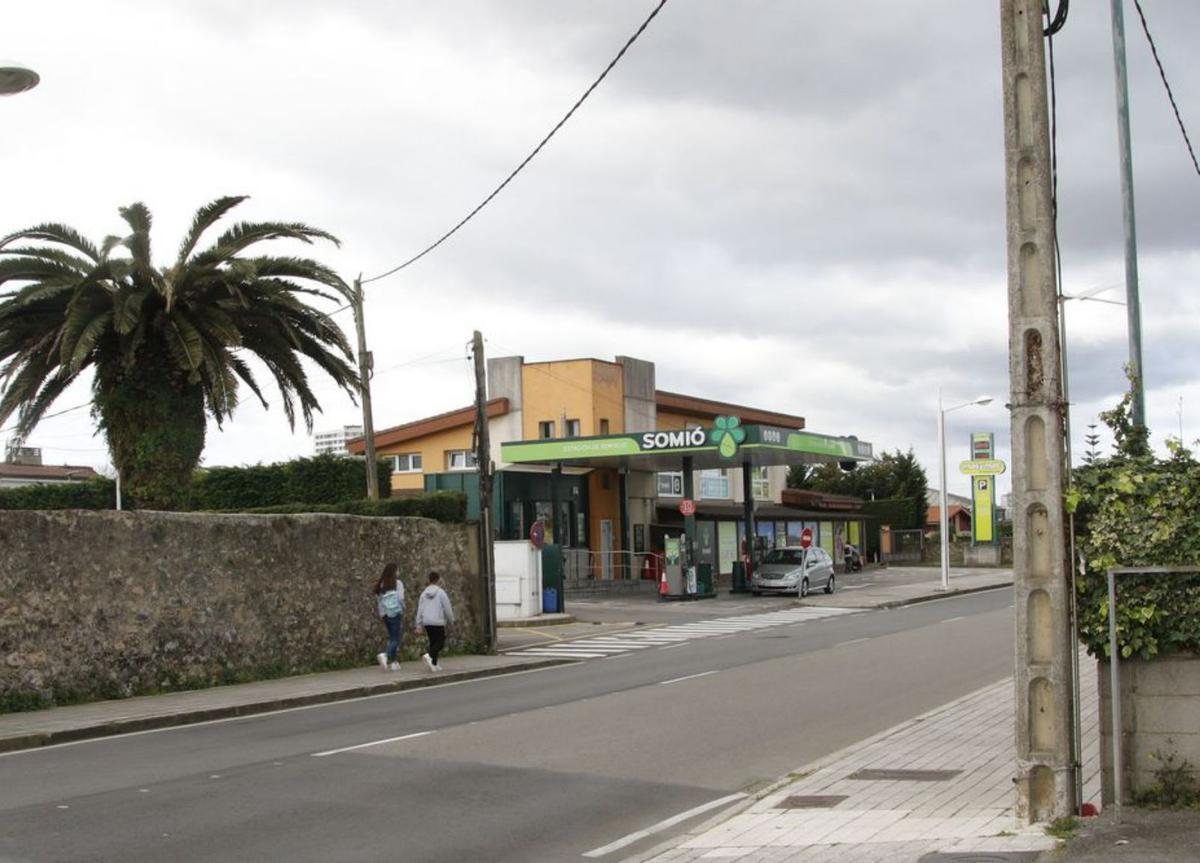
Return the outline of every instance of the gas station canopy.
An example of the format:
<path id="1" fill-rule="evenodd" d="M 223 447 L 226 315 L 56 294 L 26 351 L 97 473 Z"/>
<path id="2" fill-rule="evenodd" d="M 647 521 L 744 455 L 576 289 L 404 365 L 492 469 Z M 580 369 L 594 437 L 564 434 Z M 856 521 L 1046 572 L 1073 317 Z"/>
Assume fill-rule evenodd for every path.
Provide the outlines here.
<path id="1" fill-rule="evenodd" d="M 873 455 L 872 445 L 852 436 L 838 437 L 765 425 L 742 425 L 736 417 L 717 417 L 713 427 L 653 431 L 588 437 L 509 442 L 501 444 L 501 461 L 512 464 L 536 464 L 597 468 L 602 467 L 649 471 L 678 471 L 682 458 L 690 458 L 693 470 L 699 470 L 746 465 L 761 466 L 870 461 Z"/>

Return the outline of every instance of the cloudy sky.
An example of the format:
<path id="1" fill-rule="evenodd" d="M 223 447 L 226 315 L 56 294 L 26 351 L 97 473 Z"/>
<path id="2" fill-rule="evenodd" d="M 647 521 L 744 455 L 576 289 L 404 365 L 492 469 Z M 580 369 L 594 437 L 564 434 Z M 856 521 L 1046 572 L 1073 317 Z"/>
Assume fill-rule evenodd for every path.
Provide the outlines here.
<path id="1" fill-rule="evenodd" d="M 879 449 L 914 449 L 935 482 L 938 388 L 949 404 L 993 394 L 994 403 L 947 416 L 952 492 L 968 490 L 955 468 L 972 430 L 996 432 L 1000 457 L 1008 458 L 1004 203 L 998 2 L 868 0 L 846 5 L 802 0 L 672 0 L 590 100 L 521 176 L 465 229 L 417 265 L 367 287 L 367 330 L 376 361 L 376 426 L 387 426 L 468 404 L 474 395 L 465 343 L 480 328 L 491 355 L 522 354 L 529 360 L 628 354 L 656 361 L 659 387 L 804 415 L 811 430 L 867 438 Z M 319 255 L 348 277 L 378 275 L 423 248 L 477 204 L 560 118 L 654 6 L 654 0 L 462 0 L 458 2 L 229 0 L 72 2 L 3 4 L 0 57 L 23 61 L 43 76 L 38 89 L 0 101 L 0 234 L 47 220 L 64 221 L 98 239 L 121 228 L 116 207 L 141 199 L 154 211 L 159 251 L 172 252 L 196 207 L 222 194 L 250 194 L 242 217 L 307 221 L 343 239 Z M 1200 187 L 1130 2 L 1127 21 L 1148 417 L 1154 439 L 1200 437 L 1200 247 Z M 1073 3 L 1066 28 L 1056 38 L 1062 251 L 1067 293 L 1114 285 L 1102 298 L 1123 299 L 1122 227 L 1108 3 Z M 1077 301 L 1067 304 L 1075 451 L 1098 413 L 1120 398 L 1127 347 L 1124 307 Z M 1172 0 L 1142 2 L 1189 131 L 1200 138 L 1200 5 Z M 206 464 L 269 462 L 312 451 L 304 428 L 291 432 L 277 403 L 267 412 L 248 400 L 224 430 L 210 429 Z M 51 463 L 108 464 L 85 408 L 47 421 L 29 438 Z M 318 429 L 357 421 L 357 408 L 326 383 Z M 80 383 L 55 409 L 88 402 L 89 387 Z"/>

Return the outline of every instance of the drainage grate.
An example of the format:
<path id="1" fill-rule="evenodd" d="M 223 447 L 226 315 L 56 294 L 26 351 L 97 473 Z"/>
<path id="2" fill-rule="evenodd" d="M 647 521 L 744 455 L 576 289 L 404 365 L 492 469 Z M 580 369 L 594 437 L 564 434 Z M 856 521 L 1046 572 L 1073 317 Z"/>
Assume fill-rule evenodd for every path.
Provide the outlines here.
<path id="1" fill-rule="evenodd" d="M 848 776 L 847 779 L 860 780 L 885 780 L 930 782 L 950 780 L 960 774 L 961 770 L 926 770 L 904 769 L 862 769 Z"/>
<path id="2" fill-rule="evenodd" d="M 784 809 L 831 808 L 848 799 L 848 795 L 793 795 L 782 800 L 775 808 Z"/>
<path id="3" fill-rule="evenodd" d="M 1041 852 L 1018 851 L 1016 852 L 931 852 L 919 858 L 917 863 L 1032 863 L 1038 859 Z"/>

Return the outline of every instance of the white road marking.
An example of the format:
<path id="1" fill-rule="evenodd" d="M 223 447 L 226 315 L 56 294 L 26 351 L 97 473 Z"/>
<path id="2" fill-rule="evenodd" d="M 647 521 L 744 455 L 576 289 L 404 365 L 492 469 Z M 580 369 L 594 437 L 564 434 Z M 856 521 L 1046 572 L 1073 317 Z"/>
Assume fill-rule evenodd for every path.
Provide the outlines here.
<path id="1" fill-rule="evenodd" d="M 864 637 L 843 642 L 834 645 L 832 646 L 837 647 L 846 646 L 866 642 L 871 639 Z"/>
<path id="2" fill-rule="evenodd" d="M 703 677 L 719 673 L 719 670 L 711 670 L 704 672 L 677 678 L 661 681 L 659 685 L 667 685 L 689 680 Z"/>
<path id="3" fill-rule="evenodd" d="M 965 616 L 958 616 L 952 618 L 941 621 L 942 623 L 946 623 L 953 622 L 965 619 Z"/>
<path id="4" fill-rule="evenodd" d="M 719 807 L 745 798 L 747 794 L 739 792 L 701 805 L 661 821 L 642 830 L 630 834 L 604 846 L 584 853 L 582 856 L 590 858 L 602 857 L 691 818 Z"/>
<path id="5" fill-rule="evenodd" d="M 316 753 L 312 753 L 312 757 L 322 757 L 379 745 L 426 736 L 435 733 L 432 731 L 424 731 L 360 744 Z"/>

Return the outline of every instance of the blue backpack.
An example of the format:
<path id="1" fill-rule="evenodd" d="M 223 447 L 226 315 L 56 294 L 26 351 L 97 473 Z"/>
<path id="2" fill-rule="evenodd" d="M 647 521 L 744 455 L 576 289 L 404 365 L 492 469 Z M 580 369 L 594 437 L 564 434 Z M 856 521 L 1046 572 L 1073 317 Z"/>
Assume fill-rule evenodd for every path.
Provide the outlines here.
<path id="1" fill-rule="evenodd" d="M 384 612 L 388 617 L 394 617 L 402 613 L 404 607 L 402 598 L 397 590 L 392 590 L 385 593 L 381 596 L 381 605 Z"/>

